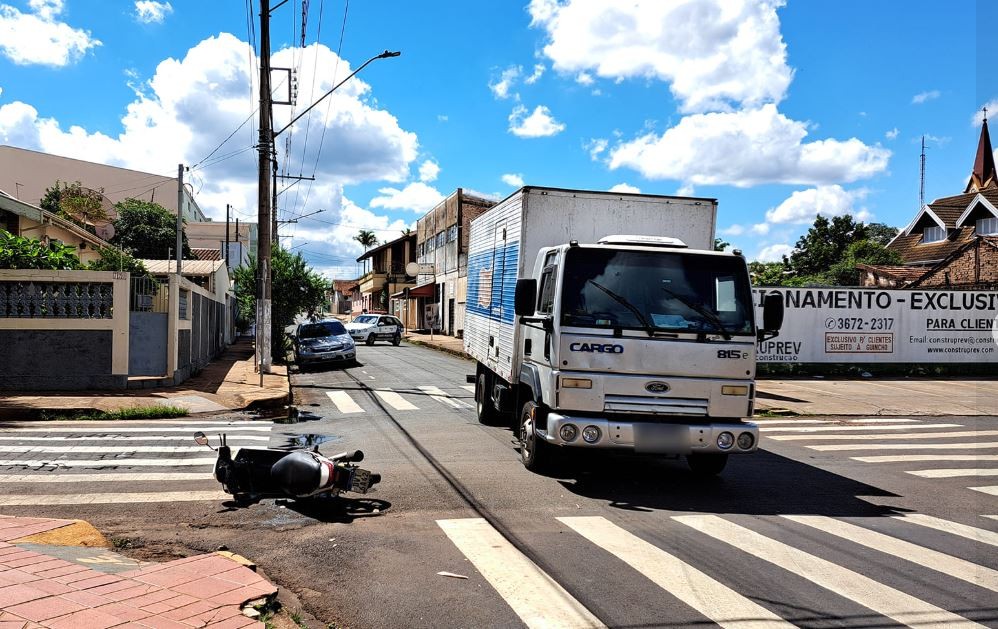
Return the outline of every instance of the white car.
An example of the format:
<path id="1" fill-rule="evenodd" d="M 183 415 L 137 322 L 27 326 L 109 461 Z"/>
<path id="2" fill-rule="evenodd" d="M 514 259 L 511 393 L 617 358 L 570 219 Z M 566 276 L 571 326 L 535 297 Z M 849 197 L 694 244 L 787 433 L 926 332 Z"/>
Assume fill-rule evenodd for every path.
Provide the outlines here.
<path id="1" fill-rule="evenodd" d="M 363 341 L 368 345 L 373 345 L 377 339 L 389 341 L 397 347 L 401 342 L 404 327 L 400 320 L 393 316 L 389 315 L 366 314 L 358 317 L 345 326 L 351 337 L 357 341 Z"/>

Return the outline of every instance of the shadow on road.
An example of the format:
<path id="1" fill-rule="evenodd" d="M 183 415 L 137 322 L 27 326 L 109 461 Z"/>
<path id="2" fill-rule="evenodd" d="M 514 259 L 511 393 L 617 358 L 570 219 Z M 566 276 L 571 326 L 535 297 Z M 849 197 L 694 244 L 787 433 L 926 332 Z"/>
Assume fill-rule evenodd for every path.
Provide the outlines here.
<path id="1" fill-rule="evenodd" d="M 376 517 L 381 515 L 391 508 L 392 503 L 384 500 L 369 498 L 353 498 L 337 497 L 335 498 L 305 499 L 294 500 L 290 499 L 277 499 L 274 504 L 280 507 L 284 507 L 301 515 L 325 523 L 350 523 L 359 518 Z M 224 511 L 233 511 L 254 507 L 260 500 L 248 502 L 230 500 L 223 503 Z"/>
<path id="2" fill-rule="evenodd" d="M 720 477 L 701 478 L 686 469 L 683 461 L 613 456 L 563 457 L 559 483 L 568 491 L 587 498 L 605 500 L 611 508 L 634 511 L 665 510 L 687 512 L 763 515 L 806 514 L 845 517 L 869 517 L 895 514 L 898 510 L 871 504 L 858 496 L 898 497 L 892 493 L 768 451 L 760 451 L 741 461 L 734 456 Z"/>

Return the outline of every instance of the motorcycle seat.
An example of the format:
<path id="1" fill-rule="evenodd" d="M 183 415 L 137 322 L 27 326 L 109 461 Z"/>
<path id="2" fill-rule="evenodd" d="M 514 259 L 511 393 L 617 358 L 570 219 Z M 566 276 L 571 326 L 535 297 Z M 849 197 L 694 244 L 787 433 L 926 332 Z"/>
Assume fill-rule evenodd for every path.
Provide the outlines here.
<path id="1" fill-rule="evenodd" d="M 274 464 L 271 470 L 271 478 L 282 490 L 295 496 L 304 496 L 310 494 L 319 488 L 321 476 L 321 463 L 308 452 L 298 451 L 287 455 Z"/>

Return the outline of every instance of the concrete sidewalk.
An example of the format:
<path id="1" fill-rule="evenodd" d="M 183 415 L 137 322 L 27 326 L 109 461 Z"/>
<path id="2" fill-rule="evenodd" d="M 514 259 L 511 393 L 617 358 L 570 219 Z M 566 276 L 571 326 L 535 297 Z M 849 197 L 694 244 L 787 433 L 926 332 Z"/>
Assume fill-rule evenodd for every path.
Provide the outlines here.
<path id="1" fill-rule="evenodd" d="M 264 375 L 263 386 L 260 386 L 260 374 L 255 371 L 253 341 L 248 337 L 241 337 L 217 359 L 204 368 L 200 373 L 175 387 L 86 392 L 82 394 L 74 392 L 27 392 L 0 396 L 0 419 L 35 419 L 41 411 L 53 413 L 85 410 L 112 411 L 125 408 L 167 405 L 184 407 L 189 413 L 220 412 L 283 405 L 289 400 L 289 385 L 286 366 L 273 366 L 273 373 Z"/>
<path id="2" fill-rule="evenodd" d="M 831 378 L 761 379 L 757 381 L 756 412 L 795 415 L 890 416 L 961 416 L 998 415 L 998 380 L 953 378 L 947 379 L 897 378 L 835 379 Z M 409 332 L 405 340 L 466 358 L 462 339 L 435 334 L 431 340 L 430 335 Z"/>
<path id="3" fill-rule="evenodd" d="M 55 629 L 93 629 L 109 627 L 164 628 L 188 629 L 192 627 L 235 628 L 265 626 L 251 617 L 256 615 L 251 606 L 273 599 L 278 589 L 258 575 L 240 558 L 217 553 L 195 556 L 164 563 L 149 563 L 130 568 L 135 562 L 110 551 L 102 537 L 85 522 L 53 519 L 0 516 L 0 628 L 9 629 L 48 627 Z M 91 551 L 98 550 L 100 555 L 81 556 L 71 539 L 79 537 L 81 530 L 86 534 Z"/>

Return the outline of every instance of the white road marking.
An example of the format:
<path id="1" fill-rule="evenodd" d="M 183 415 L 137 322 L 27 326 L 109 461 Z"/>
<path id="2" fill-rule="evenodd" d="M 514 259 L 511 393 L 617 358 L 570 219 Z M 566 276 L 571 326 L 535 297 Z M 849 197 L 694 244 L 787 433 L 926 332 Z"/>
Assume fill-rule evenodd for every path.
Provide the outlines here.
<path id="1" fill-rule="evenodd" d="M 472 408 L 472 406 L 464 402 L 464 401 L 452 398 L 444 391 L 435 386 L 420 386 L 419 389 L 430 395 L 430 397 L 440 402 L 453 408 Z"/>
<path id="2" fill-rule="evenodd" d="M 373 392 L 386 403 L 397 410 L 418 410 L 418 407 L 414 405 L 405 399 L 399 394 L 389 389 L 380 389 Z"/>
<path id="3" fill-rule="evenodd" d="M 193 473 L 144 473 L 140 472 L 130 473 L 65 474 L 38 472 L 38 473 L 14 475 L 0 475 L 0 483 L 48 483 L 93 482 L 121 482 L 214 480 L 213 474 L 209 472 Z"/>
<path id="4" fill-rule="evenodd" d="M 42 445 L 8 446 L 0 446 L 0 453 L 81 453 L 85 454 L 114 453 L 180 453 L 203 452 L 207 449 L 203 446 L 77 446 L 53 446 L 41 444 Z"/>
<path id="5" fill-rule="evenodd" d="M 998 448 L 998 442 L 984 442 L 982 443 L 933 443 L 929 444 L 921 443 L 886 443 L 850 444 L 811 445 L 806 448 L 818 451 L 845 451 L 868 450 L 918 450 L 933 449 L 938 450 L 945 449 L 958 450 L 991 449 Z"/>
<path id="6" fill-rule="evenodd" d="M 692 515 L 688 516 L 673 516 L 673 519 L 715 539 L 806 579 L 830 591 L 898 622 L 912 626 L 945 628 L 961 626 L 968 627 L 981 627 L 981 625 L 878 582 L 861 574 L 777 541 L 713 515 Z"/>
<path id="7" fill-rule="evenodd" d="M 100 436 L 76 436 L 72 437 L 60 436 L 0 436 L 0 441 L 48 441 L 61 442 L 94 441 L 108 442 L 121 441 L 178 441 L 193 442 L 192 436 L 174 436 L 154 435 L 146 436 L 102 435 Z M 271 437 L 251 435 L 237 435 L 227 434 L 227 441 L 269 441 Z"/>
<path id="8" fill-rule="evenodd" d="M 998 520 L 998 515 L 982 515 L 982 517 Z"/>
<path id="9" fill-rule="evenodd" d="M 98 460 L 46 459 L 18 460 L 0 460 L 0 467 L 16 466 L 23 467 L 118 467 L 141 466 L 161 466 L 165 467 L 186 466 L 215 466 L 216 457 L 209 458 L 135 459 L 130 458 Z"/>
<path id="10" fill-rule="evenodd" d="M 474 393 L 477 386 L 473 385 L 461 385 L 461 388 L 469 392 Z"/>
<path id="11" fill-rule="evenodd" d="M 998 461 L 998 455 L 971 455 L 931 454 L 924 455 L 892 455 L 857 457 L 850 457 L 852 460 L 869 463 L 920 462 L 940 462 L 945 461 L 956 462 L 975 461 L 973 462 L 994 461 Z"/>
<path id="12" fill-rule="evenodd" d="M 327 395 L 340 412 L 344 414 L 355 413 L 361 413 L 365 411 L 355 402 L 353 400 L 346 391 L 333 391 L 331 392 L 327 392 Z"/>
<path id="13" fill-rule="evenodd" d="M 245 431 L 258 432 L 270 432 L 273 424 L 259 425 L 218 426 L 214 427 L 203 424 L 197 424 L 190 427 L 159 427 L 107 426 L 73 427 L 29 428 L 20 428 L 4 429 L 5 433 L 33 432 L 56 433 L 93 433 L 97 434 L 110 433 L 182 433 L 193 435 L 195 428 L 199 428 L 208 433 L 223 433 L 228 434 L 226 428 L 233 428 L 241 432 Z"/>
<path id="14" fill-rule="evenodd" d="M 533 628 L 564 628 L 604 627 L 603 623 L 522 553 L 482 518 L 436 520 L 438 524 L 452 542 L 469 560 L 527 626 Z"/>
<path id="15" fill-rule="evenodd" d="M 151 492 L 133 493 L 103 493 L 83 494 L 0 496 L 0 506 L 103 504 L 115 504 L 169 502 L 212 501 L 232 499 L 229 495 L 217 490 L 210 491 Z"/>
<path id="16" fill-rule="evenodd" d="M 982 543 L 998 547 L 998 533 L 992 531 L 958 523 L 935 517 L 922 514 L 911 513 L 909 514 L 895 515 L 890 517 L 903 521 L 963 537 Z"/>
<path id="17" fill-rule="evenodd" d="M 823 426 L 805 427 L 763 427 L 759 430 L 769 432 L 773 431 L 788 432 L 811 433 L 825 432 L 854 431 L 902 430 L 922 429 L 931 428 L 939 428 L 962 427 L 960 424 L 944 423 L 939 423 L 935 424 L 917 424 L 895 425 L 872 425 L 868 426 L 856 425 Z"/>
<path id="18" fill-rule="evenodd" d="M 998 430 L 982 430 L 977 431 L 931 432 L 927 433 L 891 434 L 862 434 L 828 435 L 815 436 L 811 435 L 768 435 L 767 439 L 782 441 L 815 440 L 865 440 L 888 439 L 903 439 L 907 440 L 914 439 L 959 438 L 993 436 L 998 436 Z"/>
<path id="19" fill-rule="evenodd" d="M 927 548 L 847 522 L 824 516 L 800 516 L 784 515 L 785 518 L 866 547 L 916 564 L 941 573 L 993 591 L 998 591 L 998 571 L 969 561 Z"/>
<path id="20" fill-rule="evenodd" d="M 906 471 L 906 473 L 926 478 L 942 478 L 988 476 L 998 476 L 998 468 L 992 468 L 984 469 L 978 468 L 974 469 L 956 468 L 942 468 L 938 469 L 931 469 Z"/>
<path id="21" fill-rule="evenodd" d="M 685 562 L 623 529 L 602 517 L 559 517 L 558 520 L 596 545 L 620 559 L 666 591 L 722 627 L 752 628 L 761 627 L 794 627 L 771 611 L 759 605 Z"/>
<path id="22" fill-rule="evenodd" d="M 969 487 L 969 489 L 991 495 L 998 496 L 998 486 L 980 486 L 976 487 Z"/>
<path id="23" fill-rule="evenodd" d="M 754 423 L 767 426 L 781 424 L 837 424 L 841 425 L 854 424 L 877 424 L 886 423 L 891 424 L 895 423 L 916 422 L 920 422 L 921 420 L 906 418 L 890 418 L 881 417 L 877 418 L 857 418 L 830 420 L 806 419 L 749 419 Z"/>

